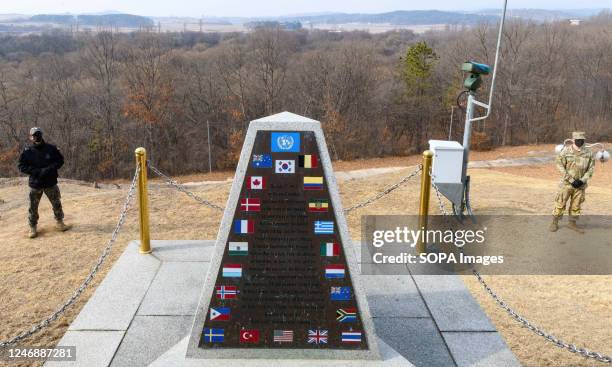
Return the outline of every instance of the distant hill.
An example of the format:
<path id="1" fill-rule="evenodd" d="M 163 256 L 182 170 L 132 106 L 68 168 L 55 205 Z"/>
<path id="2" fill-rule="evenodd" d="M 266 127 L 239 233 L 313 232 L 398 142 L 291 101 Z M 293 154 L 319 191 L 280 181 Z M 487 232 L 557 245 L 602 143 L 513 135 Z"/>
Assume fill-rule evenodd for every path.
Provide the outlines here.
<path id="1" fill-rule="evenodd" d="M 474 24 L 486 22 L 494 22 L 499 19 L 499 15 L 485 14 L 478 14 L 455 12 L 432 10 L 406 11 L 403 10 L 376 14 L 354 14 L 338 13 L 308 16 L 300 16 L 282 17 L 277 20 L 284 21 L 295 21 L 317 23 L 335 24 L 354 23 L 387 23 L 397 25 L 418 25 L 441 24 Z"/>
<path id="2" fill-rule="evenodd" d="M 581 19 L 585 19 L 598 14 L 601 12 L 609 9 L 600 8 L 598 9 L 574 9 L 560 10 L 538 9 L 508 9 L 507 13 L 509 17 L 514 18 L 528 19 L 540 22 L 548 22 L 574 18 Z M 476 13 L 486 15 L 491 15 L 500 14 L 501 10 L 499 9 L 485 9 Z"/>
<path id="3" fill-rule="evenodd" d="M 87 26 L 109 26 L 128 27 L 133 28 L 143 26 L 153 26 L 154 24 L 153 20 L 147 17 L 128 14 L 105 14 L 99 15 L 87 14 L 75 16 L 70 14 L 66 15 L 52 14 L 39 14 L 29 18 L 30 22 L 64 24 L 72 24 L 77 22 L 82 25 Z"/>

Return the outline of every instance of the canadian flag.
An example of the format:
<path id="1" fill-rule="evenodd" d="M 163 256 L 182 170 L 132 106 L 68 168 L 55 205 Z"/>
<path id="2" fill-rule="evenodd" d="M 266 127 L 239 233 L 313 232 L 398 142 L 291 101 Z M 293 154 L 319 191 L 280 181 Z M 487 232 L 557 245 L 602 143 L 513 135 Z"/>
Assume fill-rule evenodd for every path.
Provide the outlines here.
<path id="1" fill-rule="evenodd" d="M 261 190 L 265 188 L 265 178 L 262 176 L 249 176 L 247 182 L 247 188 L 251 190 Z"/>

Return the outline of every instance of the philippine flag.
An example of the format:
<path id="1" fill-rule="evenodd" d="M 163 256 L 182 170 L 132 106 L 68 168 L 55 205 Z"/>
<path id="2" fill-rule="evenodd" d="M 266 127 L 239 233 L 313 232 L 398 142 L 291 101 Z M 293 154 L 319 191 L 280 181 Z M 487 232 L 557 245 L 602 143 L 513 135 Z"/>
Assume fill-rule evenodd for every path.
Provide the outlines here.
<path id="1" fill-rule="evenodd" d="M 345 269 L 344 265 L 340 264 L 333 264 L 331 265 L 327 265 L 325 268 L 325 278 L 330 279 L 335 279 L 344 278 L 345 276 Z"/>
<path id="2" fill-rule="evenodd" d="M 213 308 L 211 306 L 210 311 L 210 320 L 213 321 L 229 321 L 230 319 L 230 308 L 223 307 Z"/>
<path id="3" fill-rule="evenodd" d="M 222 273 L 223 277 L 233 277 L 238 278 L 242 276 L 242 265 L 240 264 L 225 264 L 222 269 Z"/>
<path id="4" fill-rule="evenodd" d="M 250 234 L 254 232 L 254 222 L 251 220 L 235 220 L 234 223 L 234 233 L 239 234 Z"/>

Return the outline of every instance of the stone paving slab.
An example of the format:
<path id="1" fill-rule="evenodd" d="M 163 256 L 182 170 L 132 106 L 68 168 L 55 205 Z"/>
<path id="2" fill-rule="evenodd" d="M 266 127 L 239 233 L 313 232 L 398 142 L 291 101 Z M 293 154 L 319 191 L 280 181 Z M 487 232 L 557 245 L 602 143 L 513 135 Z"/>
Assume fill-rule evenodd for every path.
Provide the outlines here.
<path id="1" fill-rule="evenodd" d="M 193 317 L 191 316 L 136 316 L 125 336 L 111 363 L 111 367 L 122 367 L 145 366 L 151 363 L 189 334 Z"/>
<path id="2" fill-rule="evenodd" d="M 410 275 L 385 276 L 371 275 L 360 275 L 373 317 L 431 317 L 423 300 L 420 295 L 412 278 Z"/>
<path id="3" fill-rule="evenodd" d="M 376 329 L 383 341 L 400 354 L 407 357 L 416 367 L 441 367 L 454 366 L 453 358 L 446 346 L 434 322 L 431 318 L 375 318 L 374 321 Z"/>
<path id="4" fill-rule="evenodd" d="M 208 263 L 200 262 L 187 262 L 165 261 L 160 267 L 158 272 L 149 289 L 138 311 L 137 315 L 193 315 L 197 307 L 204 281 L 205 276 L 208 270 Z M 180 278 L 176 274 L 181 274 Z"/>
<path id="5" fill-rule="evenodd" d="M 133 318 L 160 265 L 160 261 L 154 257 L 141 255 L 138 251 L 138 242 L 131 242 L 109 272 L 104 280 L 98 287 L 87 303 L 70 326 L 68 330 L 126 330 Z"/>
<path id="6" fill-rule="evenodd" d="M 494 326 L 466 287 L 461 277 L 454 275 L 414 275 L 413 278 L 433 317 L 440 331 L 496 331 Z"/>
<path id="7" fill-rule="evenodd" d="M 153 256 L 162 261 L 200 261 L 209 262 L 214 251 L 215 241 L 187 240 L 166 241 L 160 240 L 154 240 L 150 242 L 153 249 Z"/>
<path id="8" fill-rule="evenodd" d="M 507 347 L 501 336 L 496 332 L 443 332 L 442 334 L 451 352 L 455 358 L 458 367 L 517 367 L 521 366 L 519 362 L 512 352 Z"/>
<path id="9" fill-rule="evenodd" d="M 64 335 L 57 346 L 76 346 L 76 361 L 69 362 L 63 361 L 54 361 L 46 362 L 44 366 L 54 367 L 61 366 L 80 367 L 109 366 L 115 352 L 119 346 L 124 335 L 124 331 L 72 331 L 68 330 Z"/>

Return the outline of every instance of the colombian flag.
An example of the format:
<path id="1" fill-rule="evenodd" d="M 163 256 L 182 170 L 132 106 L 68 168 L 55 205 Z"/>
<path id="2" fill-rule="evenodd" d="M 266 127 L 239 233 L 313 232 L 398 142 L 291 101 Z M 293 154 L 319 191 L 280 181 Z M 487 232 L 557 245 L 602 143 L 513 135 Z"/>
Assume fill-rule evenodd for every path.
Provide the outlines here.
<path id="1" fill-rule="evenodd" d="M 323 188 L 323 177 L 306 177 L 308 176 L 304 177 L 304 190 L 322 190 Z"/>

